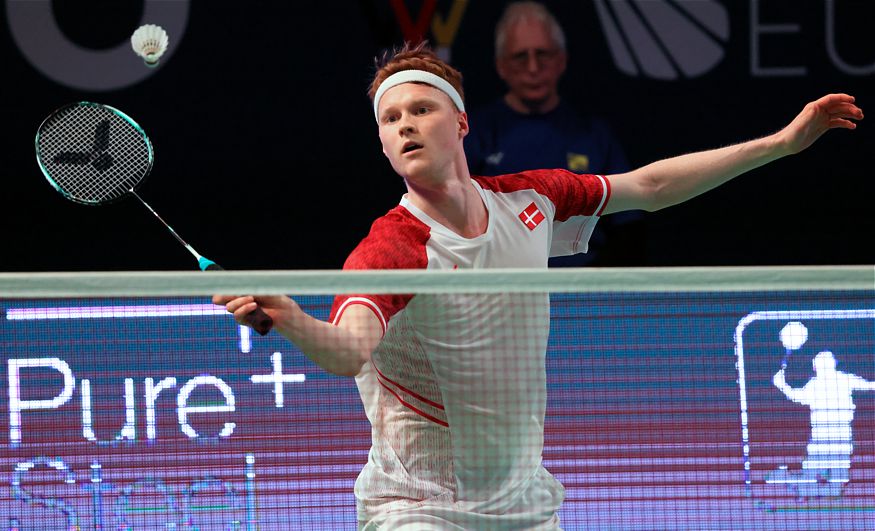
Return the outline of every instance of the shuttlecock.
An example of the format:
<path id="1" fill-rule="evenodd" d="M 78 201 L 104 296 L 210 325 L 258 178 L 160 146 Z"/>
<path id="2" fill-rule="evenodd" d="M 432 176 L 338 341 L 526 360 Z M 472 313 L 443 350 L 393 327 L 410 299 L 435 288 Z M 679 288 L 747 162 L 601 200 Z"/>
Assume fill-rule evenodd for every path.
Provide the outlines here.
<path id="1" fill-rule="evenodd" d="M 780 338 L 786 350 L 798 350 L 807 342 L 808 336 L 808 329 L 800 322 L 790 322 L 784 326 L 780 332 Z"/>
<path id="2" fill-rule="evenodd" d="M 131 39 L 132 48 L 138 56 L 142 57 L 146 65 L 150 67 L 156 66 L 160 58 L 166 50 L 168 45 L 169 40 L 167 34 L 164 29 L 159 26 L 151 24 L 147 24 L 140 27 L 132 34 Z"/>

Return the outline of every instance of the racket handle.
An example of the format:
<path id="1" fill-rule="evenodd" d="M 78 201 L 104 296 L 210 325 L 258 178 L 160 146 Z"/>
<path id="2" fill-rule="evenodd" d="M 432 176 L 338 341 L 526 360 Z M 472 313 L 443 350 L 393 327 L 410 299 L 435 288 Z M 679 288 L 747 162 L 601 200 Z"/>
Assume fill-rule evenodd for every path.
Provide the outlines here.
<path id="1" fill-rule="evenodd" d="M 271 317 L 264 312 L 260 307 L 258 307 L 245 317 L 246 324 L 250 326 L 262 336 L 266 335 L 271 329 L 273 325 L 273 321 Z"/>
<path id="2" fill-rule="evenodd" d="M 259 306 L 254 310 L 245 316 L 245 323 L 263 336 L 267 334 L 271 329 L 273 325 L 273 321 L 271 317 L 264 312 Z M 202 271 L 210 271 L 225 270 L 221 266 L 210 260 L 202 257 L 199 261 Z"/>

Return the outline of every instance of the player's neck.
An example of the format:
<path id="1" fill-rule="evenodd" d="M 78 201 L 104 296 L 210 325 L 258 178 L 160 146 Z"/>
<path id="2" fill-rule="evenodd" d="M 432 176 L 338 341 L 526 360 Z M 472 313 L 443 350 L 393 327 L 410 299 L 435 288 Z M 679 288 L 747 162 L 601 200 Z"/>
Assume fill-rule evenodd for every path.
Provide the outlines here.
<path id="1" fill-rule="evenodd" d="M 561 99 L 557 93 L 552 94 L 543 100 L 523 100 L 511 93 L 507 93 L 504 98 L 505 103 L 512 109 L 520 114 L 531 115 L 536 115 L 545 114 L 554 110 L 558 107 Z"/>
<path id="2" fill-rule="evenodd" d="M 453 232 L 465 238 L 473 238 L 484 234 L 488 226 L 488 213 L 481 197 L 468 173 L 464 172 L 456 178 L 446 180 L 437 185 L 427 186 L 407 181 L 408 200 L 414 205 L 434 220 Z"/>

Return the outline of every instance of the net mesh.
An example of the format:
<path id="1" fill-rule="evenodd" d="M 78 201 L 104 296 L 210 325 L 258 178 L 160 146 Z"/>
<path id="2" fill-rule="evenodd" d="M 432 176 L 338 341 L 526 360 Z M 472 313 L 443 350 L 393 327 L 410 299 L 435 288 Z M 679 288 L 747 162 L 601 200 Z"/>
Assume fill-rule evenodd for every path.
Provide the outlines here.
<path id="1" fill-rule="evenodd" d="M 549 521 L 555 512 L 563 529 L 865 529 L 875 511 L 875 299 L 872 267 L 658 270 L 457 272 L 456 278 L 419 272 L 240 272 L 212 274 L 0 274 L 0 344 L 4 356 L 0 411 L 0 513 L 20 529 L 61 529 L 69 526 L 146 529 L 171 525 L 205 529 L 352 529 L 361 521 L 454 524 L 467 529 L 524 528 Z M 384 308 L 382 297 L 405 301 L 388 316 L 383 340 L 357 379 L 330 375 L 281 335 L 255 336 L 203 296 L 225 291 L 289 293 L 307 313 L 321 320 L 335 319 L 345 301 L 362 299 Z M 821 362 L 830 351 L 835 370 Z"/>
<path id="2" fill-rule="evenodd" d="M 136 187 L 149 173 L 152 163 L 152 150 L 148 139 L 144 133 L 128 119 L 109 107 L 96 104 L 82 103 L 66 107 L 55 113 L 41 126 L 37 139 L 37 153 L 40 164 L 47 178 L 63 195 L 74 201 L 87 204 L 96 204 L 117 200 Z"/>

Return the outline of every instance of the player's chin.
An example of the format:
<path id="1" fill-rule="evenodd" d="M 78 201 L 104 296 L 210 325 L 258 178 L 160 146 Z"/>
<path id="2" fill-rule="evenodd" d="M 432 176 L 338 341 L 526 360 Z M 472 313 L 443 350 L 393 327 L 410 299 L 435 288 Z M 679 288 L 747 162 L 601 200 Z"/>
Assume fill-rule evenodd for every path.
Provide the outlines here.
<path id="1" fill-rule="evenodd" d="M 411 166 L 419 164 L 421 161 L 421 157 L 419 152 L 412 152 L 410 153 L 404 153 L 393 156 L 390 160 L 393 167 L 398 173 L 402 173 L 402 171 Z"/>
<path id="2" fill-rule="evenodd" d="M 402 158 L 398 165 L 403 170 L 404 174 L 409 175 L 421 173 L 427 170 L 430 165 L 426 159 L 420 156 L 410 155 L 412 156 Z"/>
<path id="3" fill-rule="evenodd" d="M 429 165 L 422 164 L 410 164 L 405 167 L 404 173 L 398 172 L 409 182 L 424 184 L 431 183 L 434 179 L 434 173 Z"/>
<path id="4" fill-rule="evenodd" d="M 545 89 L 536 89 L 524 91 L 522 94 L 521 100 L 528 106 L 536 106 L 543 103 L 548 99 L 549 95 L 549 91 Z"/>

